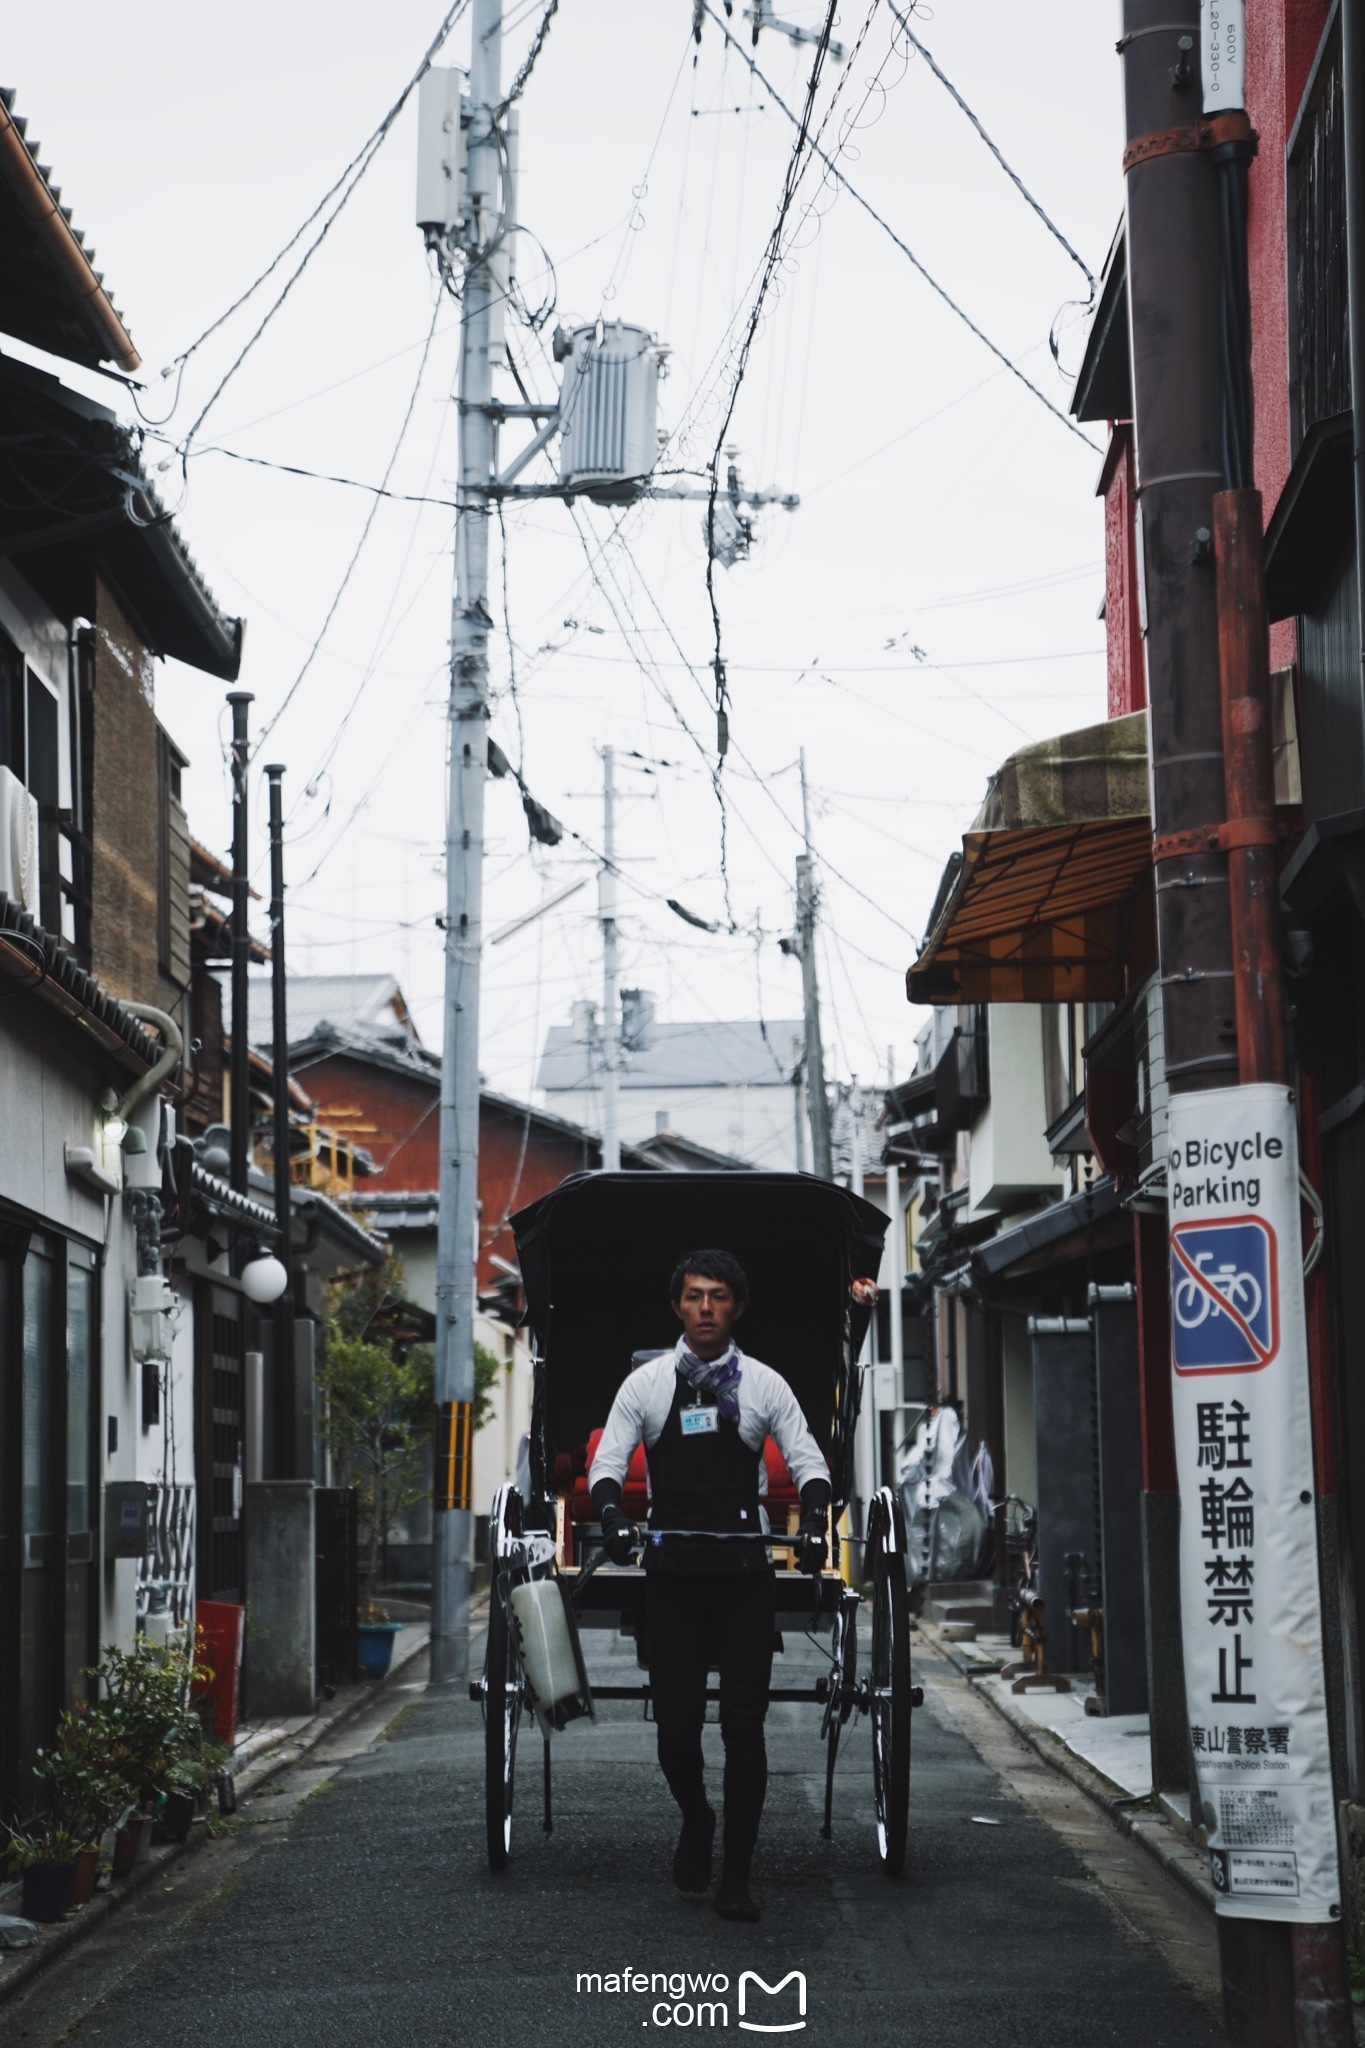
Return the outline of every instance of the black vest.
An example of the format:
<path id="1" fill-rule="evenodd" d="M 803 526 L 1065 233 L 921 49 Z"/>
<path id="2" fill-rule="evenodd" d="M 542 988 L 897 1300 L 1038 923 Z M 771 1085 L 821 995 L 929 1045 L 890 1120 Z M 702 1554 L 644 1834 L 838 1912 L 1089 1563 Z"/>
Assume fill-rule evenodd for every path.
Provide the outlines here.
<path id="1" fill-rule="evenodd" d="M 726 1574 L 770 1568 L 762 1541 L 758 1483 L 761 1452 L 751 1449 L 741 1437 L 738 1423 L 718 1414 L 715 1430 L 685 1435 L 681 1421 L 684 1411 L 717 1407 L 714 1392 L 692 1388 L 680 1373 L 675 1373 L 675 1392 L 666 1423 L 654 1445 L 647 1449 L 651 1496 L 650 1531 L 673 1529 L 708 1530 L 737 1534 L 755 1531 L 755 1543 L 688 1541 L 680 1537 L 646 1542 L 645 1569 L 698 1574 Z"/>

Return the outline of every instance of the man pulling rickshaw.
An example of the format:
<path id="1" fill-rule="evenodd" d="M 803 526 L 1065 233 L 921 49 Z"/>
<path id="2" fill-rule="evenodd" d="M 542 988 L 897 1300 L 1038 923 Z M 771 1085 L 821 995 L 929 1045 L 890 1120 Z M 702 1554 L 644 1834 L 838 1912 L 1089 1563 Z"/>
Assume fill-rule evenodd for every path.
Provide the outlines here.
<path id="1" fill-rule="evenodd" d="M 832 1493 L 828 1468 L 788 1383 L 768 1366 L 741 1353 L 731 1334 L 748 1303 L 748 1279 L 735 1257 L 721 1250 L 684 1253 L 672 1276 L 670 1303 L 684 1329 L 674 1348 L 636 1367 L 616 1395 L 587 1478 L 609 1558 L 627 1565 L 636 1535 L 622 1506 L 624 1484 L 636 1446 L 644 1442 L 651 1504 L 644 1551 L 646 1639 L 660 1765 L 683 1818 L 672 1874 L 680 1892 L 700 1895 L 710 1890 L 716 1817 L 705 1792 L 702 1738 L 709 1666 L 718 1668 L 720 1725 L 725 1752 L 723 1862 L 714 1910 L 729 1920 L 756 1921 L 760 1912 L 749 1894 L 749 1877 L 768 1780 L 764 1737 L 776 1625 L 774 1576 L 766 1544 L 764 1444 L 772 1436 L 800 1495 L 802 1513 L 796 1540 L 802 1568 L 814 1574 L 826 1562 L 825 1526 Z"/>

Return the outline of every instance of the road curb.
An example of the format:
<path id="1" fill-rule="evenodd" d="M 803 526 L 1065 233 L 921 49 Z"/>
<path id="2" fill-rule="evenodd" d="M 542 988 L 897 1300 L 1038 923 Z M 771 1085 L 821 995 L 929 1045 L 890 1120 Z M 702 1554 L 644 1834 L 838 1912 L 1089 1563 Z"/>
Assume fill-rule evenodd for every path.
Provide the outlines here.
<path id="1" fill-rule="evenodd" d="M 1155 1807 L 1144 1801 L 1133 1811 L 1134 1802 L 1104 1776 L 1068 1750 L 1058 1738 L 997 1693 L 978 1684 L 971 1688 L 1043 1761 L 1101 1809 L 1118 1831 L 1137 1840 L 1173 1879 L 1211 1915 L 1215 1909 L 1215 1896 L 1201 1855 Z M 958 1645 L 944 1641 L 936 1627 L 920 1618 L 917 1632 L 965 1679 L 994 1675 L 997 1666 L 975 1669 Z"/>
<path id="2" fill-rule="evenodd" d="M 184 1842 L 154 1846 L 149 1857 L 116 1884 L 97 1894 L 74 1918 L 40 1928 L 38 1943 L 25 1950 L 0 1952 L 0 2007 L 11 2000 L 54 1962 L 120 1910 L 169 1869 L 197 1851 L 210 1839 L 207 1822 L 197 1819 Z M 303 1727 L 252 1758 L 236 1778 L 238 1797 L 248 1796 L 354 1718 L 426 1655 L 430 1639 L 425 1633 L 405 1648 L 383 1680 L 346 1687 Z"/>

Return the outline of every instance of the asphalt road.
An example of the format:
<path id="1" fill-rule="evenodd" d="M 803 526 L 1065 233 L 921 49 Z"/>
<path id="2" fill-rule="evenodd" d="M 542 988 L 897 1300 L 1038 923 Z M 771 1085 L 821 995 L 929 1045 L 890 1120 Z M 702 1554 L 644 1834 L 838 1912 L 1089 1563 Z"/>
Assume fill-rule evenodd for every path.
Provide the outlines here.
<path id="1" fill-rule="evenodd" d="M 388 1700 L 244 1818 L 262 1823 L 191 1858 L 163 1899 L 110 1921 L 99 1952 L 59 1967 L 4 2017 L 3 2032 L 17 2047 L 132 2048 L 230 2043 L 240 2048 L 370 2048 L 377 2042 L 559 2048 L 638 2041 L 641 2028 L 739 2037 L 738 1980 L 749 1969 L 768 1985 L 801 1971 L 808 1995 L 802 2042 L 945 2048 L 1091 2048 L 1101 2043 L 1197 2048 L 1223 2040 L 1210 2007 L 1212 1924 L 1145 1856 L 1034 1758 L 948 1668 L 916 1659 L 929 1699 L 915 1719 L 910 1866 L 902 1882 L 887 1881 L 876 1864 L 867 1728 L 856 1731 L 841 1757 L 833 1842 L 819 1837 L 823 1758 L 816 1708 L 780 1705 L 769 1719 L 770 1791 L 753 1883 L 765 1911 L 757 1928 L 722 1923 L 707 1903 L 681 1900 L 668 1881 L 676 1821 L 637 1708 L 612 1703 L 556 1740 L 555 1832 L 539 1831 L 539 1738 L 524 1743 L 511 1868 L 496 1878 L 483 1865 L 482 1729 L 478 1706 L 413 1689 Z M 799 2018 L 794 1982 L 776 1997 L 747 1986 L 747 2018 L 769 2025 Z M 622 1677 L 634 1667 L 632 1646 L 596 1638 L 591 1662 Z M 642 1975 L 688 1980 L 633 1989 Z"/>

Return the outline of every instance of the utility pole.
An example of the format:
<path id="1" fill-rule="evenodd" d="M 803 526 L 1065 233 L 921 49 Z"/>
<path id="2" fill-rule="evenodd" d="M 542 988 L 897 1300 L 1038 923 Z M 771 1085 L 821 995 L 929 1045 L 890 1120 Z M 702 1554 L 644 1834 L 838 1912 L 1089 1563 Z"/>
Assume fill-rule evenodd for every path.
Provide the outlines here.
<path id="1" fill-rule="evenodd" d="M 230 1178 L 232 1189 L 244 1196 L 248 1191 L 251 1127 L 249 1049 L 249 819 L 247 795 L 248 757 L 248 708 L 253 700 L 252 692 L 234 691 L 226 699 L 232 708 L 231 774 L 233 797 L 233 899 L 231 957 L 231 1077 Z"/>
<path id="2" fill-rule="evenodd" d="M 905 1402 L 903 1339 L 903 1290 L 906 1263 L 904 1229 L 900 1201 L 899 1165 L 889 1161 L 886 1170 L 886 1199 L 891 1222 L 887 1240 L 890 1270 L 888 1274 L 890 1350 L 897 1404 L 902 1410 Z M 888 1089 L 895 1089 L 895 1062 L 894 1047 L 888 1046 Z"/>
<path id="3" fill-rule="evenodd" d="M 431 1680 L 449 1684 L 467 1675 L 478 1208 L 479 1050 L 484 792 L 488 753 L 488 527 L 494 460 L 491 346 L 494 251 L 500 232 L 501 152 L 495 128 L 500 98 L 502 0 L 473 0 L 467 174 L 470 210 L 465 226 L 459 390 L 459 457 L 449 707 L 449 779 L 446 853 L 445 984 L 440 1129 L 436 1360 L 438 1426 L 433 1507 Z"/>
<path id="4" fill-rule="evenodd" d="M 833 1179 L 829 1110 L 826 1089 L 820 1021 L 815 942 L 818 911 L 818 892 L 815 884 L 804 749 L 799 753 L 805 851 L 796 862 L 797 931 L 802 971 L 805 1032 L 805 1069 L 814 1174 L 826 1180 Z"/>
<path id="5" fill-rule="evenodd" d="M 602 1164 L 605 1171 L 620 1170 L 619 1097 L 620 1016 L 619 1011 L 616 906 L 614 747 L 607 745 L 602 748 L 603 772 L 603 862 L 599 879 L 599 911 L 603 948 L 602 1087 L 603 1113 Z"/>
<path id="6" fill-rule="evenodd" d="M 271 878 L 270 928 L 271 936 L 274 1203 L 280 1234 L 276 1254 L 286 1271 L 286 1284 L 274 1307 L 274 1357 L 276 1477 L 298 1477 L 294 1367 L 294 1309 L 292 1259 L 288 1036 L 284 898 L 282 764 L 271 764 L 264 769 L 268 780 Z"/>
<path id="7" fill-rule="evenodd" d="M 1196 0 L 1123 0 L 1128 282 L 1146 631 L 1158 949 L 1170 1115 L 1172 1225 L 1207 1200 L 1182 1172 L 1215 1090 L 1220 1125 L 1245 1114 L 1280 1132 L 1268 1157 L 1296 1164 L 1278 948 L 1266 617 L 1260 581 L 1260 504 L 1252 484 L 1252 401 L 1246 231 L 1247 166 L 1256 149 L 1240 91 L 1244 21 L 1235 3 L 1203 24 Z M 1321 1792 L 1256 1791 L 1258 1800 L 1285 1804 L 1299 1869 L 1293 1902 L 1239 1892 L 1235 1854 L 1223 1845 L 1222 1780 L 1207 1762 L 1208 1782 L 1191 1783 L 1192 1807 L 1202 1799 L 1216 1872 L 1222 1873 L 1218 1926 L 1227 2035 L 1244 2048 L 1328 2048 L 1352 2039 L 1342 1925 L 1306 1911 L 1302 1891 L 1323 1892 L 1336 1841 L 1309 1801 L 1332 1813 L 1325 1710 L 1312 1701 L 1317 1585 L 1302 1552 L 1256 1559 L 1258 1632 L 1215 1644 L 1203 1614 L 1193 1399 L 1230 1391 L 1228 1381 L 1192 1380 L 1174 1339 L 1175 1449 L 1181 1488 L 1182 1627 L 1190 1718 L 1218 1722 L 1227 1711 L 1216 1702 L 1246 1697 L 1269 1720 L 1279 1685 L 1274 1613 L 1294 1612 L 1293 1681 L 1295 1752 Z M 1279 1285 L 1280 1336 L 1266 1355 L 1279 1369 L 1236 1391 L 1256 1448 L 1257 1517 L 1276 1526 L 1313 1501 L 1301 1272 L 1267 1266 L 1267 1288 Z M 1297 1182 L 1280 1197 L 1278 1168 L 1255 1186 L 1298 1256 Z M 1212 1691 L 1208 1673 L 1219 1649 L 1225 1661 Z"/>

